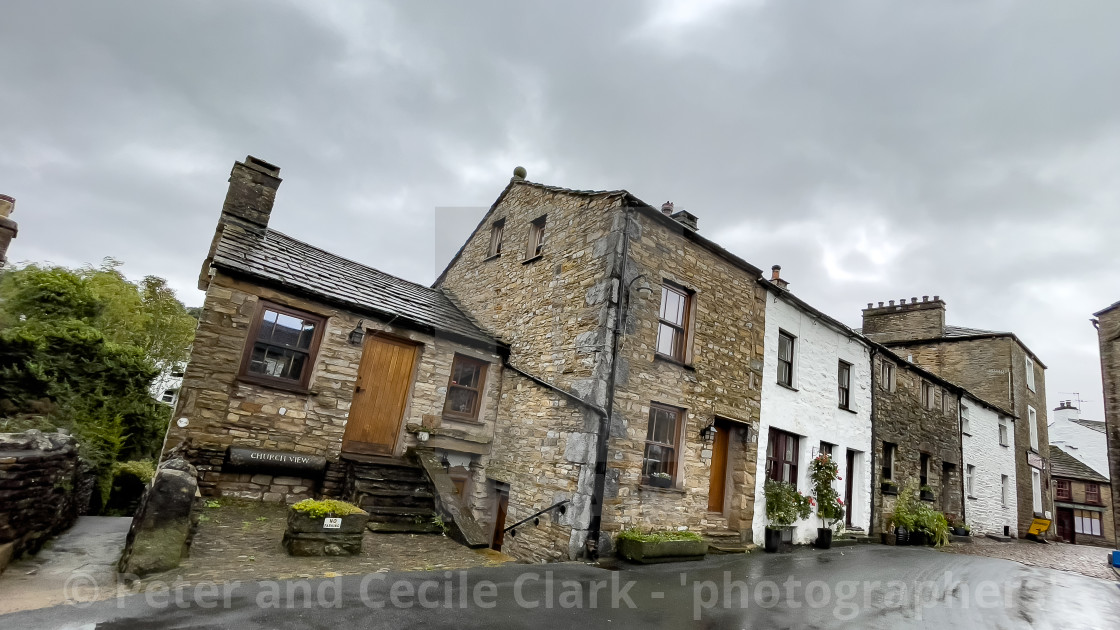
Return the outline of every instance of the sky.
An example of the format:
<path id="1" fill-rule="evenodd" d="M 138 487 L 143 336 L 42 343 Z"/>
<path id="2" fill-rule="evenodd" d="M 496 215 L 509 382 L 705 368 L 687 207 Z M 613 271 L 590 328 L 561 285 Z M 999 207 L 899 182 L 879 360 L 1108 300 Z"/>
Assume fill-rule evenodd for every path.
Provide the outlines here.
<path id="1" fill-rule="evenodd" d="M 1120 4 L 1112 0 L 1049 3 L 1002 0 L 917 3 L 890 1 L 669 0 L 547 3 L 515 2 L 204 0 L 191 2 L 7 0 L 0 22 L 0 192 L 15 197 L 20 230 L 8 258 L 75 266 L 119 258 L 128 276 L 165 276 L 187 305 L 202 304 L 196 281 L 218 217 L 233 162 L 251 154 L 279 166 L 283 178 L 270 226 L 295 237 L 418 283 L 430 283 L 509 180 L 514 166 L 523 165 L 532 181 L 580 189 L 626 189 L 654 206 L 668 200 L 698 216 L 700 232 L 764 270 L 779 263 L 795 294 L 854 327 L 867 303 L 927 295 L 945 299 L 949 324 L 1014 332 L 1046 363 L 1049 406 L 1080 395 L 1084 417 L 1103 419 L 1099 356 L 1090 314 L 1120 300 L 1120 36 Z"/>

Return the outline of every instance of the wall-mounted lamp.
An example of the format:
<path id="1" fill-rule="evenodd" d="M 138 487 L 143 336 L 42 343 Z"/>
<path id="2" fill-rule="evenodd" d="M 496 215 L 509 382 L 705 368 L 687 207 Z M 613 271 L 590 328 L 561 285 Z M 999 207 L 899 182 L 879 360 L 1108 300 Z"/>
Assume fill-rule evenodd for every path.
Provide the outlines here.
<path id="1" fill-rule="evenodd" d="M 703 442 L 706 446 L 711 446 L 714 442 L 718 431 L 713 422 L 701 430 L 700 435 Z"/>
<path id="2" fill-rule="evenodd" d="M 349 334 L 349 343 L 353 345 L 361 345 L 364 338 L 364 320 L 360 320 L 354 329 Z"/>

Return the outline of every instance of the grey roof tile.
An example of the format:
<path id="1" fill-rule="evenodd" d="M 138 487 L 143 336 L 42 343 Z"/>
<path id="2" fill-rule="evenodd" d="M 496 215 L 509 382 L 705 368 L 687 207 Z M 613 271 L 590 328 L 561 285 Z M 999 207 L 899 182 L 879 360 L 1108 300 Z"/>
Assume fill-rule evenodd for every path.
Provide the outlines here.
<path id="1" fill-rule="evenodd" d="M 231 222 L 226 222 L 213 257 L 213 265 L 352 307 L 356 310 L 400 317 L 424 328 L 453 334 L 490 345 L 500 344 L 478 327 L 439 290 L 404 280 L 320 249 L 271 229 L 255 229 Z"/>
<path id="2" fill-rule="evenodd" d="M 1083 419 L 1075 419 L 1070 421 L 1103 434 L 1106 432 L 1104 421 L 1099 421 Z"/>
<path id="3" fill-rule="evenodd" d="M 1108 484 L 1109 480 L 1082 462 L 1067 453 L 1059 447 L 1051 445 L 1050 453 L 1051 471 L 1052 476 L 1078 479 Z"/>

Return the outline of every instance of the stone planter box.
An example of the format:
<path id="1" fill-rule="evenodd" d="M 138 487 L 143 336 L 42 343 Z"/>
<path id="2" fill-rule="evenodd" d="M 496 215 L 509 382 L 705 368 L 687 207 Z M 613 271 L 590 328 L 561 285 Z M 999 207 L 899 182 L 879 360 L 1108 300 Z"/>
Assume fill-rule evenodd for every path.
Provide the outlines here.
<path id="1" fill-rule="evenodd" d="M 311 518 L 305 513 L 290 509 L 288 513 L 287 528 L 283 540 L 284 549 L 292 556 L 333 556 L 356 555 L 361 553 L 363 535 L 369 514 L 363 512 L 340 517 L 342 526 L 336 529 L 328 529 L 324 528 L 325 518 Z"/>
<path id="2" fill-rule="evenodd" d="M 647 564 L 699 560 L 703 559 L 707 555 L 708 547 L 707 542 L 699 541 L 641 542 L 630 540 L 619 540 L 617 544 L 617 552 L 619 556 L 632 562 Z"/>

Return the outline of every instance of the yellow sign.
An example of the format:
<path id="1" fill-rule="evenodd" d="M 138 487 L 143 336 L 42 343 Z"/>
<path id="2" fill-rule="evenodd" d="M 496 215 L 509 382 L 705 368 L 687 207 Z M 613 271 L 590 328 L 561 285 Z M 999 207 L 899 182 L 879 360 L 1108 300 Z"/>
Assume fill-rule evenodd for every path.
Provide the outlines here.
<path id="1" fill-rule="evenodd" d="M 1051 526 L 1051 519 L 1044 519 L 1034 518 L 1027 533 L 1039 536 L 1045 533 Z"/>

